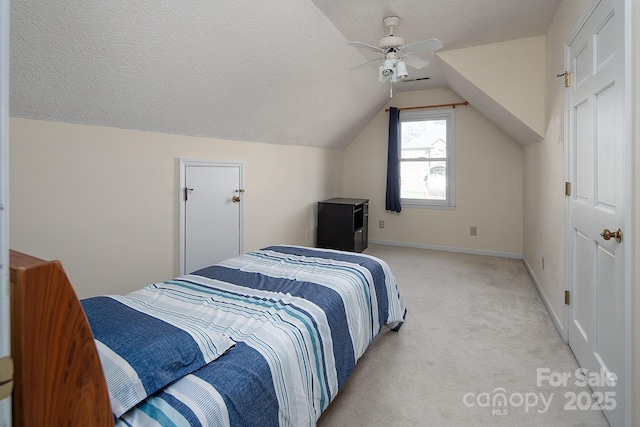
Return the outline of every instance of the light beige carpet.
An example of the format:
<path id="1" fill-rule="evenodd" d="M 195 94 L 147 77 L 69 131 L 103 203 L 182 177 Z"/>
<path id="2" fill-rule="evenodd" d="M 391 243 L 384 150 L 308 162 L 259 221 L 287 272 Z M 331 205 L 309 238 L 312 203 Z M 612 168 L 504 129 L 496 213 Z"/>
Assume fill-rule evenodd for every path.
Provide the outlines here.
<path id="1" fill-rule="evenodd" d="M 382 258 L 389 264 L 396 278 L 408 310 L 407 320 L 398 334 L 387 330 L 377 337 L 356 365 L 356 369 L 336 398 L 319 420 L 320 427 L 341 426 L 608 426 L 601 410 L 580 410 L 571 397 L 590 392 L 590 388 L 575 385 L 575 371 L 579 367 L 569 347 L 563 342 L 521 260 L 378 245 L 370 245 L 366 253 Z M 537 368 L 546 369 L 550 375 L 570 373 L 566 386 L 551 386 L 547 380 L 538 385 Z M 584 404 L 587 395 L 581 397 Z"/>

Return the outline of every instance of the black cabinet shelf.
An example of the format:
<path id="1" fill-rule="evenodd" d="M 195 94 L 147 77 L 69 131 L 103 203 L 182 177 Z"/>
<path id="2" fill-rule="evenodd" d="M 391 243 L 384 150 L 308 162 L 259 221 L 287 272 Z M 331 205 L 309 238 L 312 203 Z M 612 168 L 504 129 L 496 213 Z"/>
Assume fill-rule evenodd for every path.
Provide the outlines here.
<path id="1" fill-rule="evenodd" d="M 323 248 L 336 249 L 355 252 L 361 252 L 368 247 L 368 199 L 336 198 L 318 202 L 318 215 L 317 246 Z"/>

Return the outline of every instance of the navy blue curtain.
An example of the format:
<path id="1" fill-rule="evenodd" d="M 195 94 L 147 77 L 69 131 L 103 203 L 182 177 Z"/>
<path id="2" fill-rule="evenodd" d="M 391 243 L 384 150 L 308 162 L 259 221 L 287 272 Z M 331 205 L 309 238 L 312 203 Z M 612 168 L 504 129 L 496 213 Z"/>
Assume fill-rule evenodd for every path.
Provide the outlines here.
<path id="1" fill-rule="evenodd" d="M 391 107 L 389 113 L 389 127 L 388 150 L 387 173 L 386 196 L 386 202 L 385 209 L 389 211 L 401 212 L 400 195 L 400 112 L 396 107 Z"/>

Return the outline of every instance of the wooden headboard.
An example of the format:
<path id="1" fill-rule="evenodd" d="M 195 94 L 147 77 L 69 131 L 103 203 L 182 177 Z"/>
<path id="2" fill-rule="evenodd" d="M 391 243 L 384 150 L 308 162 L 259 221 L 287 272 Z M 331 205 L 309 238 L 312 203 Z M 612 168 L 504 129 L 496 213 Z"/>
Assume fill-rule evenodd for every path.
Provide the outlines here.
<path id="1" fill-rule="evenodd" d="M 59 261 L 46 261 L 12 250 L 10 256 L 12 357 L 14 362 L 13 426 L 113 426 L 114 422 L 103 372 L 89 324 L 64 269 Z"/>

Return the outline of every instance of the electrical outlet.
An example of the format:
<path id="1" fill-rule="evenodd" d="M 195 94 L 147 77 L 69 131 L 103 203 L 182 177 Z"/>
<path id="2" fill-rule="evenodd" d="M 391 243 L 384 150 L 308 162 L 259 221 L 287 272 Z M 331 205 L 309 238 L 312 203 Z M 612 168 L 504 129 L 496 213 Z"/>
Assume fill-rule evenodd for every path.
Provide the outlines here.
<path id="1" fill-rule="evenodd" d="M 470 229 L 470 235 L 473 236 L 477 236 L 477 226 L 471 226 Z"/>
<path id="2" fill-rule="evenodd" d="M 379 228 L 384 228 L 384 220 L 379 220 Z"/>

